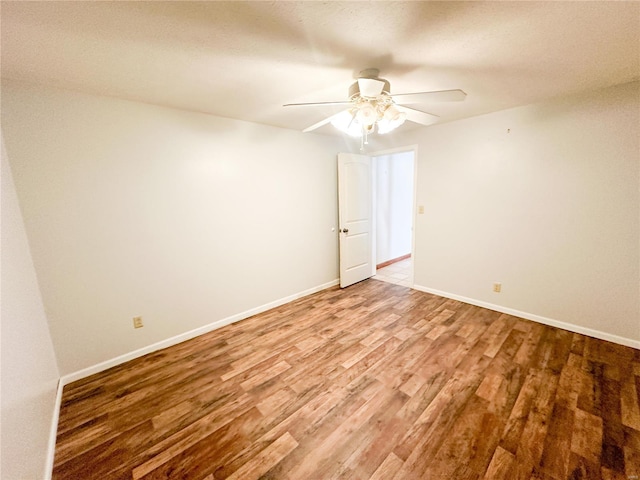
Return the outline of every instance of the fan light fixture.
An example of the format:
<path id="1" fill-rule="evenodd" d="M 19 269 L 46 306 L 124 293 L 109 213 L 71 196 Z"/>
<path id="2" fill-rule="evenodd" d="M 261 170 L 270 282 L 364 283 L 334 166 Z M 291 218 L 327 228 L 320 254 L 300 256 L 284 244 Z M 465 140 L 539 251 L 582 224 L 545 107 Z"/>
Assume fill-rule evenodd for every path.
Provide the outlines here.
<path id="1" fill-rule="evenodd" d="M 467 94 L 461 90 L 446 90 L 392 94 L 389 81 L 379 77 L 379 70 L 375 68 L 368 68 L 360 72 L 356 82 L 350 86 L 347 100 L 285 104 L 284 107 L 315 107 L 340 106 L 346 109 L 322 120 L 304 129 L 303 132 L 311 132 L 329 123 L 342 132 L 348 135 L 361 138 L 361 150 L 368 141 L 368 135 L 375 132 L 382 134 L 390 132 L 402 125 L 406 120 L 422 125 L 430 125 L 436 122 L 439 116 L 406 106 L 418 103 L 450 101 L 463 101 Z"/>
<path id="2" fill-rule="evenodd" d="M 377 133 L 384 134 L 390 132 L 403 124 L 406 119 L 406 113 L 400 111 L 395 105 L 389 95 L 384 92 L 372 98 L 362 97 L 358 91 L 351 99 L 352 107 L 334 116 L 331 121 L 331 124 L 340 131 L 354 137 L 364 137 L 366 142 L 366 138 L 368 134 L 373 133 L 377 125 Z"/>

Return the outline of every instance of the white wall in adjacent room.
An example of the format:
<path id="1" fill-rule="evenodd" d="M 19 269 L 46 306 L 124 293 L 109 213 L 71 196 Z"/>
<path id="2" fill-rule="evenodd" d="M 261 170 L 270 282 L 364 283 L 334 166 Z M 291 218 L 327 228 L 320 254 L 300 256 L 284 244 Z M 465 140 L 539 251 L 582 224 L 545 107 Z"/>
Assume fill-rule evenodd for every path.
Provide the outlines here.
<path id="1" fill-rule="evenodd" d="M 68 374 L 266 304 L 335 281 L 338 275 L 337 233 L 332 231 L 337 222 L 336 152 L 340 149 L 340 139 L 322 136 L 127 101 L 42 88 L 3 84 L 2 106 L 4 134 L 39 281 L 62 374 Z M 131 318 L 142 315 L 145 327 L 134 331 Z"/>
<path id="2" fill-rule="evenodd" d="M 41 479 L 47 476 L 47 451 L 54 410 L 59 373 L 43 305 L 31 256 L 4 143 L 1 144 L 1 236 L 0 271 L 1 303 L 0 310 L 1 420 L 1 450 L 0 479 Z"/>
<path id="3" fill-rule="evenodd" d="M 413 210 L 414 164 L 414 151 L 408 151 L 375 156 L 376 171 L 376 262 L 379 264 L 411 253 Z"/>
<path id="4" fill-rule="evenodd" d="M 416 286 L 573 325 L 584 331 L 602 332 L 615 338 L 640 342 L 640 84 L 635 82 L 589 93 L 420 129 L 395 137 L 393 146 L 418 144 L 417 205 L 423 205 L 426 213 L 416 216 L 414 272 Z M 502 282 L 502 293 L 493 293 L 493 282 Z"/>

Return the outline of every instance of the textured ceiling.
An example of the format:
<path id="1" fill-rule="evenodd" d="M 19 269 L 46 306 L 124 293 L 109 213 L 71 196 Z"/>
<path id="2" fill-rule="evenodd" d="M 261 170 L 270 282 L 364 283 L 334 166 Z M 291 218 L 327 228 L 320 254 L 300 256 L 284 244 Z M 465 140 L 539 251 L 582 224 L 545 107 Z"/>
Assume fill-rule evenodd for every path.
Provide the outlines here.
<path id="1" fill-rule="evenodd" d="M 301 130 L 334 112 L 329 108 L 281 107 L 286 103 L 346 100 L 348 87 L 360 70 L 376 66 L 391 83 L 392 93 L 452 89 L 463 89 L 468 95 L 464 103 L 421 104 L 413 107 L 441 116 L 443 121 L 466 117 L 640 79 L 640 2 L 187 2 L 1 2 L 1 65 L 3 78 L 140 101 Z M 318 132 L 332 133 L 330 125 Z"/>

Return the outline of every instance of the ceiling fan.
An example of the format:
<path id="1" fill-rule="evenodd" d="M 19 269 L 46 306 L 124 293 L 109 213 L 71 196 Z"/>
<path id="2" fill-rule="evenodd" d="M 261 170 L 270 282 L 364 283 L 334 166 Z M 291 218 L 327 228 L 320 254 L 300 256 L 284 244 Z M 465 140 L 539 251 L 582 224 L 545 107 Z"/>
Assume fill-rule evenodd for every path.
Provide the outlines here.
<path id="1" fill-rule="evenodd" d="M 381 134 L 389 132 L 403 124 L 405 120 L 425 125 L 433 124 L 439 117 L 435 115 L 411 108 L 404 105 L 420 103 L 448 101 L 461 101 L 465 99 L 466 93 L 460 89 L 411 93 L 391 94 L 389 81 L 379 77 L 379 69 L 371 68 L 360 72 L 356 82 L 350 86 L 348 100 L 331 102 L 303 103 L 286 104 L 285 107 L 300 106 L 321 106 L 344 105 L 346 109 L 304 129 L 303 132 L 309 132 L 329 123 L 340 130 L 350 135 L 363 138 L 365 144 L 367 135 L 376 131 Z"/>

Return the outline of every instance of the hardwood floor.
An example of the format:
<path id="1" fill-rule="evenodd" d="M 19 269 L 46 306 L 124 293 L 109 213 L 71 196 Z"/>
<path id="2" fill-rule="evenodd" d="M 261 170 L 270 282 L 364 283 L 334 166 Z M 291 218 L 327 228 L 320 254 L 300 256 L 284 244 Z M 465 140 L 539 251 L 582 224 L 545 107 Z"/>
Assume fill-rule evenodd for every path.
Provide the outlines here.
<path id="1" fill-rule="evenodd" d="M 379 480 L 404 479 L 533 479 L 537 480 L 632 479 L 640 477 L 640 351 L 371 279 L 343 290 L 329 289 L 64 387 L 54 467 L 54 479 L 288 479 L 293 480 L 358 479 Z"/>

